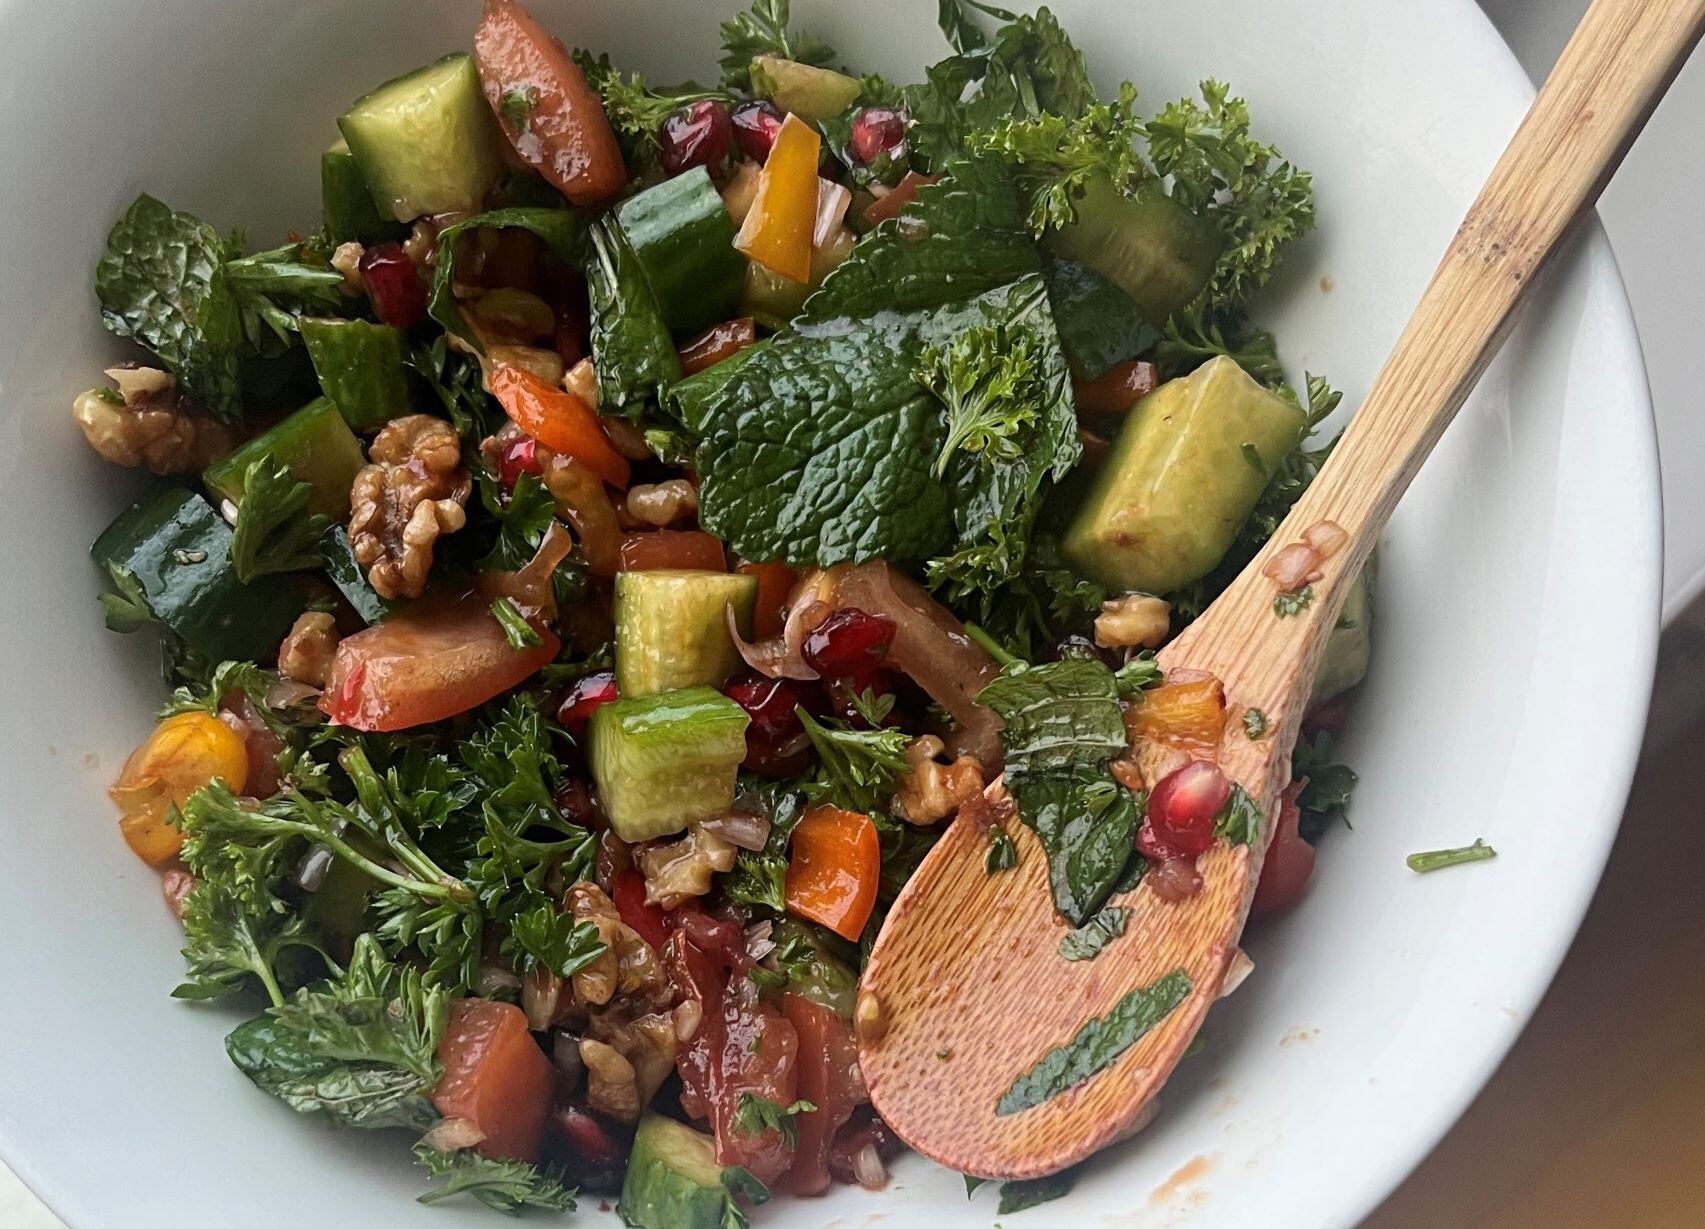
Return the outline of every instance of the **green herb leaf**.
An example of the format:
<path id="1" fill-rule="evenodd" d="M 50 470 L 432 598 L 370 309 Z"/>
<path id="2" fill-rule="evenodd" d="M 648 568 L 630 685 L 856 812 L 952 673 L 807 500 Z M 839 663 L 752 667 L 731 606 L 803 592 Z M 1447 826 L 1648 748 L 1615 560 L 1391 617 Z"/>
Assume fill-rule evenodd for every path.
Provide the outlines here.
<path id="1" fill-rule="evenodd" d="M 438 235 L 429 313 L 442 327 L 478 349 L 483 344 L 468 322 L 454 295 L 458 262 L 464 248 L 463 237 L 480 230 L 522 229 L 536 235 L 556 255 L 570 265 L 579 266 L 588 253 L 588 222 L 579 210 L 532 207 L 513 207 L 481 213 L 446 228 Z"/>
<path id="2" fill-rule="evenodd" d="M 588 921 L 576 922 L 573 917 L 558 910 L 552 901 L 547 900 L 531 910 L 515 917 L 510 924 L 511 935 L 525 956 L 524 965 L 527 970 L 541 964 L 561 978 L 567 979 L 594 963 L 607 949 L 596 926 Z"/>
<path id="3" fill-rule="evenodd" d="M 722 84 L 728 90 L 745 92 L 751 89 L 750 63 L 758 55 L 772 55 L 817 67 L 827 66 L 834 58 L 833 50 L 815 38 L 789 32 L 790 0 L 756 0 L 749 10 L 720 25 L 723 53 L 719 62 L 722 68 Z"/>
<path id="4" fill-rule="evenodd" d="M 989 836 L 989 847 L 985 860 L 985 871 L 991 875 L 1017 866 L 1018 856 L 1016 846 L 1005 830 L 997 826 L 990 829 Z"/>
<path id="5" fill-rule="evenodd" d="M 1257 741 L 1264 737 L 1268 730 L 1268 720 L 1264 713 L 1258 708 L 1250 707 L 1245 710 L 1242 719 L 1242 724 L 1247 738 L 1253 741 Z"/>
<path id="6" fill-rule="evenodd" d="M 825 718 L 820 722 L 801 707 L 795 710 L 820 761 L 815 779 L 803 788 L 810 798 L 852 811 L 871 812 L 884 809 L 892 794 L 897 778 L 907 770 L 905 751 L 912 738 L 898 728 L 855 729 L 842 722 Z"/>
<path id="7" fill-rule="evenodd" d="M 119 565 L 108 562 L 105 567 L 113 591 L 98 595 L 105 626 L 112 631 L 127 634 L 156 623 L 155 617 L 148 603 L 141 583 L 133 573 Z"/>
<path id="8" fill-rule="evenodd" d="M 679 357 L 656 298 L 624 234 L 611 218 L 605 218 L 591 228 L 591 253 L 586 269 L 592 322 L 591 349 L 599 386 L 600 412 L 637 417 L 659 402 L 664 392 L 682 378 Z"/>
<path id="9" fill-rule="evenodd" d="M 422 1144 L 415 1146 L 416 1159 L 440 1185 L 419 1197 L 419 1203 L 430 1204 L 464 1194 L 495 1210 L 510 1215 L 518 1215 L 523 1209 L 532 1208 L 561 1213 L 575 1210 L 577 1191 L 552 1171 L 517 1160 L 490 1160 L 471 1151 L 441 1152 Z"/>
<path id="10" fill-rule="evenodd" d="M 801 1113 L 815 1112 L 817 1107 L 809 1101 L 799 1100 L 789 1106 L 784 1107 L 764 1097 L 747 1092 L 741 1094 L 734 1121 L 736 1129 L 744 1134 L 752 1135 L 774 1130 L 780 1135 L 785 1146 L 791 1149 L 798 1146 L 798 1129 L 793 1117 Z"/>
<path id="11" fill-rule="evenodd" d="M 1292 617 L 1307 609 L 1312 604 L 1315 595 L 1312 586 L 1306 585 L 1299 589 L 1282 592 L 1275 596 L 1272 604 L 1275 615 L 1280 618 Z"/>
<path id="12" fill-rule="evenodd" d="M 1496 851 L 1479 838 L 1471 845 L 1459 848 L 1422 852 L 1409 855 L 1405 861 L 1410 869 L 1418 873 L 1426 873 L 1453 866 L 1496 858 Z"/>
<path id="13" fill-rule="evenodd" d="M 1252 844 L 1259 838 L 1263 817 L 1261 810 L 1241 786 L 1234 784 L 1228 801 L 1216 819 L 1214 833 L 1216 837 L 1224 839 L 1233 844 Z"/>
<path id="14" fill-rule="evenodd" d="M 660 89 L 651 89 L 639 73 L 625 76 L 613 66 L 607 54 L 594 58 L 588 52 L 576 50 L 573 57 L 585 74 L 589 83 L 600 95 L 606 115 L 615 131 L 631 173 L 644 171 L 659 166 L 662 151 L 659 135 L 665 120 L 696 102 L 708 99 L 731 101 L 724 91 L 703 89 L 693 82 Z"/>
<path id="15" fill-rule="evenodd" d="M 1107 1014 L 1087 1021 L 1069 1042 L 1052 1050 L 1016 1080 L 997 1102 L 996 1115 L 1007 1116 L 1039 1105 L 1054 1096 L 1076 1086 L 1115 1063 L 1120 1056 L 1188 997 L 1193 985 L 1182 969 L 1173 971 L 1149 987 L 1139 987 L 1124 995 Z"/>
<path id="16" fill-rule="evenodd" d="M 291 999 L 231 1032 L 225 1044 L 233 1063 L 259 1087 L 301 1113 L 321 1113 L 335 1125 L 371 1128 L 401 1126 L 425 1130 L 438 1116 L 427 1095 L 443 1073 L 435 1052 L 446 1021 L 448 995 L 443 987 L 427 987 L 418 969 L 387 963 L 372 935 L 359 936 L 348 969 L 339 977 L 297 992 Z"/>
<path id="17" fill-rule="evenodd" d="M 1022 333 L 1012 337 L 1000 326 L 972 329 L 955 337 L 945 348 L 925 348 L 916 378 L 947 407 L 948 432 L 934 467 L 935 477 L 942 478 L 958 450 L 976 454 L 987 466 L 1011 462 L 1021 455 L 1023 439 L 1037 419 L 1037 408 L 1045 399 L 1041 365 L 1032 334 Z"/>
<path id="18" fill-rule="evenodd" d="M 769 1190 L 756 1176 L 742 1166 L 731 1166 L 723 1169 L 720 1179 L 724 1194 L 722 1229 L 750 1229 L 750 1222 L 744 1210 L 737 1201 L 743 1199 L 756 1207 L 770 1200 Z"/>
<path id="19" fill-rule="evenodd" d="M 1001 1184 L 997 1215 L 1011 1215 L 1059 1199 L 1070 1193 L 1075 1184 L 1077 1172 L 1074 1168 L 1035 1179 L 1007 1181 Z"/>
<path id="20" fill-rule="evenodd" d="M 265 574 L 313 569 L 321 564 L 321 543 L 331 524 L 330 517 L 308 511 L 314 487 L 298 479 L 269 452 L 254 460 L 244 474 L 242 498 L 230 545 L 230 556 L 238 578 L 245 583 Z"/>
<path id="21" fill-rule="evenodd" d="M 1347 766 L 1337 762 L 1333 739 L 1327 730 L 1319 730 L 1311 737 L 1299 737 L 1292 753 L 1292 778 L 1307 781 L 1297 800 L 1300 812 L 1298 833 L 1314 844 L 1332 824 L 1340 821 L 1348 825 L 1348 810 L 1354 788 L 1358 781 L 1357 774 Z"/>
<path id="22" fill-rule="evenodd" d="M 1110 941 L 1124 934 L 1134 910 L 1124 906 L 1111 906 L 1101 910 L 1086 922 L 1063 937 L 1058 946 L 1058 952 L 1063 959 L 1074 962 L 1089 960 L 1097 956 Z"/>
<path id="23" fill-rule="evenodd" d="M 530 128 L 531 118 L 538 105 L 537 90 L 530 88 L 515 88 L 504 91 L 499 102 L 498 112 L 501 119 L 517 134 L 526 134 Z"/>
<path id="24" fill-rule="evenodd" d="M 1092 381 L 1116 365 L 1146 353 L 1160 340 L 1161 331 L 1141 317 L 1132 299 L 1100 273 L 1082 264 L 1050 256 L 1045 267 L 1050 304 L 1060 340 L 1075 378 Z"/>
<path id="25" fill-rule="evenodd" d="M 518 651 L 539 646 L 542 642 L 539 632 L 527 621 L 514 601 L 508 597 L 500 597 L 491 602 L 491 612 L 501 626 L 507 643 L 511 649 Z"/>

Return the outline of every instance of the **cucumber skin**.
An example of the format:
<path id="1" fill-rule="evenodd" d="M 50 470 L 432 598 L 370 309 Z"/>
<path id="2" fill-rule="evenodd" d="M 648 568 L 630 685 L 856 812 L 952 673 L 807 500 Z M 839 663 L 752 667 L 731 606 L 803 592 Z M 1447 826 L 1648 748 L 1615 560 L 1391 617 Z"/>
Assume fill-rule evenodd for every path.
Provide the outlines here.
<path id="1" fill-rule="evenodd" d="M 288 576 L 264 575 L 247 585 L 239 581 L 229 559 L 232 531 L 205 499 L 187 488 L 168 484 L 152 490 L 115 519 L 94 543 L 90 554 L 99 565 L 121 568 L 136 577 L 154 617 L 212 661 L 269 659 L 306 602 L 302 591 Z"/>
<path id="2" fill-rule="evenodd" d="M 732 316 L 741 296 L 747 261 L 734 247 L 736 229 L 705 168 L 696 167 L 637 194 L 616 209 L 616 219 L 653 292 L 666 324 L 673 332 L 696 330 Z"/>
<path id="3" fill-rule="evenodd" d="M 742 637 L 750 637 L 757 594 L 757 579 L 750 575 L 676 570 L 617 573 L 615 585 L 615 667 L 619 692 L 624 697 L 643 697 L 700 685 L 719 686 L 741 667 L 742 659 L 727 632 L 725 607 L 732 602 Z"/>
<path id="4" fill-rule="evenodd" d="M 638 1124 L 618 1209 L 625 1223 L 635 1229 L 723 1229 L 730 1196 L 722 1182 L 723 1167 L 714 1160 L 714 1142 L 710 1136 L 649 1111 Z"/>
<path id="5" fill-rule="evenodd" d="M 348 515 L 350 486 L 365 462 L 363 449 L 331 401 L 321 397 L 279 422 L 204 471 L 202 478 L 211 495 L 240 506 L 247 467 L 268 452 L 300 481 L 308 482 L 314 489 L 309 510 L 340 520 Z"/>
<path id="6" fill-rule="evenodd" d="M 1167 382 L 1133 407 L 1061 542 L 1067 560 L 1085 576 L 1120 592 L 1169 593 L 1207 574 L 1225 555 L 1278 466 L 1307 433 L 1307 415 L 1251 379 L 1231 358 L 1220 355 L 1187 376 Z M 1247 443 L 1260 457 L 1264 472 L 1258 472 L 1243 451 Z"/>
<path id="7" fill-rule="evenodd" d="M 322 546 L 322 555 L 326 573 L 351 606 L 366 624 L 373 625 L 395 609 L 372 588 L 359 564 L 355 559 L 348 540 L 347 531 L 342 525 L 337 525 L 328 530 Z"/>
<path id="8" fill-rule="evenodd" d="M 402 331 L 391 326 L 362 320 L 305 318 L 300 321 L 300 331 L 326 398 L 335 405 L 346 423 L 355 431 L 376 431 L 410 410 L 406 363 L 407 346 Z"/>
<path id="9" fill-rule="evenodd" d="M 1162 194 L 1127 199 L 1104 177 L 1090 181 L 1077 205 L 1077 221 L 1047 237 L 1046 246 L 1057 255 L 1093 268 L 1130 297 L 1143 319 L 1158 328 L 1171 316 L 1194 300 L 1208 283 L 1224 242 L 1209 224 Z"/>
<path id="10" fill-rule="evenodd" d="M 400 239 L 408 233 L 404 226 L 381 216 L 369 186 L 346 143 L 322 154 L 321 173 L 323 218 L 328 235 L 337 244 L 354 241 L 369 243 Z"/>
<path id="11" fill-rule="evenodd" d="M 595 709 L 588 727 L 588 762 L 607 818 L 618 836 L 631 843 L 656 839 L 683 831 L 691 822 L 723 815 L 732 804 L 738 767 L 745 756 L 745 731 L 750 718 L 736 703 L 709 687 L 694 687 L 653 696 L 618 700 Z"/>
<path id="12" fill-rule="evenodd" d="M 476 211 L 503 171 L 501 134 L 489 107 L 471 54 L 456 53 L 386 83 L 362 97 L 337 123 L 371 191 L 379 214 L 404 223 L 439 213 Z M 405 100 L 414 105 L 414 114 L 404 114 L 398 104 Z M 420 92 L 429 82 L 435 87 L 433 97 Z"/>
<path id="13" fill-rule="evenodd" d="M 770 55 L 759 55 L 751 62 L 754 88 L 781 109 L 799 115 L 801 119 L 815 125 L 839 116 L 859 98 L 863 91 L 862 82 L 845 74 Z"/>

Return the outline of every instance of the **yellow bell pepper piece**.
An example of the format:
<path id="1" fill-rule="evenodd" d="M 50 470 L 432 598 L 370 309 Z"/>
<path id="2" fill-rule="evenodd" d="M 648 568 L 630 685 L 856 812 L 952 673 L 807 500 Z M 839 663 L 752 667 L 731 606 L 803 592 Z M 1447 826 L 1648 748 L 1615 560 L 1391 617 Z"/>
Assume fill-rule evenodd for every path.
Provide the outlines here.
<path id="1" fill-rule="evenodd" d="M 171 821 L 172 812 L 198 790 L 219 777 L 235 792 L 241 792 L 247 782 L 248 763 L 245 742 L 239 734 L 213 715 L 203 712 L 188 712 L 162 720 L 153 733 L 130 755 L 108 793 L 121 812 L 120 829 L 131 849 L 152 867 L 160 868 L 179 855 L 186 838 Z"/>
<path id="2" fill-rule="evenodd" d="M 802 284 L 810 280 L 813 234 L 818 204 L 818 170 L 821 140 L 816 129 L 790 113 L 783 123 L 760 174 L 755 199 L 736 238 L 734 248 L 784 278 Z"/>

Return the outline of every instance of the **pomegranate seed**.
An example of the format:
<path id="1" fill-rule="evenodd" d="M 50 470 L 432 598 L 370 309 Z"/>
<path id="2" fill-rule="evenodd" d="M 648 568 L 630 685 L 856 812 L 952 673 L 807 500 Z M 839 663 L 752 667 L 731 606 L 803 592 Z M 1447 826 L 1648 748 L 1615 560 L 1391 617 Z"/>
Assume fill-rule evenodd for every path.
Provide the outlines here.
<path id="1" fill-rule="evenodd" d="M 810 709 L 812 697 L 801 684 L 788 679 L 770 679 L 755 673 L 749 673 L 727 684 L 723 691 L 747 712 L 751 720 L 746 732 L 747 755 L 743 766 L 762 775 L 773 777 L 794 776 L 809 766 L 810 747 L 795 709 L 802 704 Z"/>
<path id="2" fill-rule="evenodd" d="M 899 161 L 905 154 L 906 120 L 900 112 L 887 107 L 867 107 L 861 110 L 851 125 L 850 140 L 851 153 L 863 165 L 871 165 L 885 154 L 893 161 Z"/>
<path id="3" fill-rule="evenodd" d="M 752 100 L 735 108 L 731 116 L 734 139 L 740 150 L 749 158 L 760 163 L 766 160 L 783 123 L 784 115 L 774 104 L 766 100 Z"/>
<path id="4" fill-rule="evenodd" d="M 536 457 L 537 442 L 533 437 L 522 434 L 510 441 L 503 449 L 498 459 L 498 478 L 504 489 L 513 489 L 523 474 L 541 475 L 542 468 Z"/>
<path id="5" fill-rule="evenodd" d="M 416 267 L 399 242 L 378 245 L 365 251 L 359 262 L 358 268 L 376 314 L 383 323 L 405 330 L 411 328 L 425 316 L 428 302 L 426 286 L 417 273 Z"/>
<path id="6" fill-rule="evenodd" d="M 668 912 L 665 916 L 665 925 L 672 930 L 681 930 L 693 945 L 728 967 L 741 970 L 750 960 L 745 945 L 743 929 L 738 922 L 708 914 L 696 905 L 684 905 Z"/>
<path id="7" fill-rule="evenodd" d="M 1169 774 L 1156 784 L 1150 793 L 1146 817 L 1138 836 L 1138 848 L 1149 858 L 1192 857 L 1204 851 L 1213 843 L 1215 820 L 1230 799 L 1231 783 L 1215 763 L 1195 759 Z"/>
<path id="8" fill-rule="evenodd" d="M 569 778 L 559 789 L 553 799 L 556 806 L 570 821 L 587 828 L 604 828 L 607 822 L 589 783 L 576 778 Z"/>
<path id="9" fill-rule="evenodd" d="M 720 101 L 706 98 L 670 115 L 663 123 L 659 135 L 662 163 L 668 174 L 675 175 L 699 166 L 714 169 L 720 166 L 727 156 L 735 135 L 735 129 L 728 107 Z"/>
<path id="10" fill-rule="evenodd" d="M 888 648 L 896 637 L 897 625 L 893 620 L 847 606 L 833 612 L 804 640 L 802 654 L 808 664 L 827 680 L 845 684 L 855 692 L 862 692 L 874 682 Z"/>
<path id="11" fill-rule="evenodd" d="M 557 716 L 558 723 L 576 737 L 583 735 L 593 712 L 600 707 L 619 698 L 615 677 L 612 671 L 601 671 L 585 676 L 573 684 L 559 704 Z"/>
<path id="12" fill-rule="evenodd" d="M 620 1188 L 627 1149 L 611 1129 L 587 1111 L 571 1104 L 559 1104 L 552 1112 L 546 1126 L 546 1155 L 564 1167 L 567 1174 L 582 1188 L 607 1191 Z"/>

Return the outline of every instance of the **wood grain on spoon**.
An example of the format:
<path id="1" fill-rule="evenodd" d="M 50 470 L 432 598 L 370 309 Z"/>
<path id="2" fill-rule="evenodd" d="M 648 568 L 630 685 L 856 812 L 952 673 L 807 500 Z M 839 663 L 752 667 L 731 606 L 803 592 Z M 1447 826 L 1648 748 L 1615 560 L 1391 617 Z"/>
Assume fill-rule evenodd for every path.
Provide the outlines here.
<path id="1" fill-rule="evenodd" d="M 1705 0 L 1595 0 L 1518 132 L 1458 231 L 1411 320 L 1327 466 L 1260 555 L 1209 610 L 1159 655 L 1163 668 L 1208 670 L 1226 685 L 1228 720 L 1218 762 L 1264 809 L 1263 837 L 1252 845 L 1217 843 L 1199 862 L 1204 890 L 1185 903 L 1167 904 L 1146 883 L 1112 901 L 1135 910 L 1129 928 L 1094 960 L 1068 963 L 1056 951 L 1066 927 L 1053 910 L 1042 848 L 1017 818 L 1004 824 L 1021 854 L 1016 869 L 993 876 L 985 872 L 986 833 L 971 821 L 956 822 L 902 891 L 873 950 L 862 984 L 860 1060 L 875 1108 L 909 1145 L 946 1166 L 982 1177 L 1022 1178 L 1057 1172 L 1130 1132 L 1185 1051 L 1220 990 L 1246 918 L 1280 794 L 1290 780 L 1290 753 L 1326 640 L 1350 587 L 1402 494 L 1496 351 L 1536 277 L 1592 203 L 1701 34 Z M 1181 972 L 1190 987 L 1182 1001 L 1105 1067 L 1033 1107 L 999 1112 L 1001 1097 L 1045 1056 L 1135 992 Z M 1275 584 L 1261 572 L 1269 557 L 1323 521 L 1347 530 L 1348 542 L 1321 565 L 1311 605 L 1289 618 L 1275 615 Z M 1251 707 L 1267 716 L 1268 734 L 1249 740 L 1239 717 Z"/>

